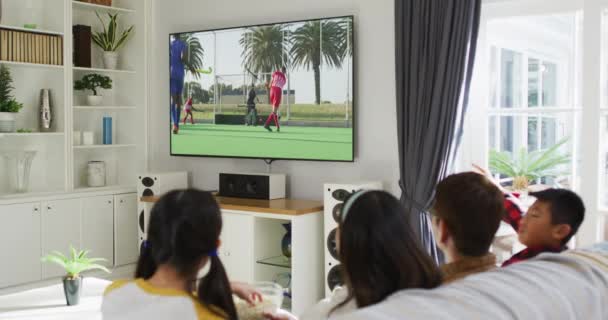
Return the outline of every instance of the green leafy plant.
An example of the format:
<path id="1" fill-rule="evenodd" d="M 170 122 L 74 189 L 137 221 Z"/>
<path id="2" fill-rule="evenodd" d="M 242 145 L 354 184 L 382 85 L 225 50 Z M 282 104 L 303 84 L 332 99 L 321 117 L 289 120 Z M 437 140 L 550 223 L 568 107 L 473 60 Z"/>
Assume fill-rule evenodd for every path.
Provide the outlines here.
<path id="1" fill-rule="evenodd" d="M 544 177 L 556 177 L 567 173 L 558 169 L 562 165 L 567 164 L 572 160 L 569 154 L 560 153 L 559 148 L 567 142 L 569 138 L 564 138 L 548 149 L 540 150 L 529 152 L 523 147 L 516 156 L 508 152 L 499 152 L 495 150 L 490 150 L 490 156 L 489 167 L 491 172 L 507 176 L 513 178 L 513 188 L 517 190 L 527 189 L 529 182 Z"/>
<path id="2" fill-rule="evenodd" d="M 20 128 L 22 129 L 19 129 L 18 128 L 17 133 L 32 133 L 33 131 L 32 129 L 28 129 Z"/>
<path id="3" fill-rule="evenodd" d="M 19 112 L 20 109 L 23 108 L 23 105 L 15 100 L 11 93 L 14 88 L 12 85 L 13 80 L 9 70 L 5 65 L 0 65 L 0 112 L 9 112 L 14 113 Z"/>
<path id="4" fill-rule="evenodd" d="M 113 14 L 107 13 L 110 19 L 106 27 L 104 22 L 100 15 L 96 11 L 96 14 L 101 23 L 103 27 L 103 32 L 93 32 L 92 37 L 93 42 L 103 50 L 107 52 L 114 52 L 118 50 L 126 41 L 129 36 L 133 30 L 134 26 L 129 27 L 127 30 L 123 30 L 119 37 L 117 28 L 118 30 L 117 22 L 118 14 L 111 15 Z"/>
<path id="5" fill-rule="evenodd" d="M 105 267 L 95 263 L 97 262 L 106 261 L 102 258 L 87 258 L 89 251 L 87 250 L 76 251 L 71 245 L 70 247 L 70 257 L 66 257 L 62 252 L 54 251 L 41 259 L 44 262 L 50 262 L 58 265 L 65 269 L 67 278 L 71 279 L 78 278 L 81 272 L 92 270 L 102 270 L 108 273 L 111 272 Z"/>
<path id="6" fill-rule="evenodd" d="M 110 89 L 112 88 L 112 80 L 108 76 L 104 76 L 99 74 L 87 74 L 80 80 L 75 81 L 74 86 L 74 90 L 91 90 L 96 97 L 97 95 L 97 88 Z"/>

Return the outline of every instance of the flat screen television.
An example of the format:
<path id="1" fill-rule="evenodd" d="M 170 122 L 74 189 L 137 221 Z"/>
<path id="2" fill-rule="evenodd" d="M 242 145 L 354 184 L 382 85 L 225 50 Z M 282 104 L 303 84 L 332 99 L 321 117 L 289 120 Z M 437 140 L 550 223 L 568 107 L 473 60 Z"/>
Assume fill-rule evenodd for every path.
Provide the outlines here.
<path id="1" fill-rule="evenodd" d="M 338 17 L 169 34 L 170 122 L 169 128 L 171 156 L 190 156 L 335 161 L 354 162 L 354 83 L 353 16 Z"/>

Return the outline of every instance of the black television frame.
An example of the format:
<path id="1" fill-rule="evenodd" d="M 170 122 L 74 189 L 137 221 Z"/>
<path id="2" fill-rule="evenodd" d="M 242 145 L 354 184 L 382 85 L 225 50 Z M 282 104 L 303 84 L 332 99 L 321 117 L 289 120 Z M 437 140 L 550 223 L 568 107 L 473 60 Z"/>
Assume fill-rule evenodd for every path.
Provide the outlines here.
<path id="1" fill-rule="evenodd" d="M 219 31 L 237 29 L 265 26 L 280 24 L 300 23 L 305 22 L 327 20 L 333 19 L 348 18 L 352 19 L 352 28 L 353 32 L 351 36 L 351 47 L 353 48 L 352 59 L 352 69 L 351 80 L 353 92 L 351 99 L 352 101 L 352 137 L 351 160 L 312 159 L 288 158 L 259 157 L 237 156 L 206 155 L 202 154 L 174 154 L 172 150 L 172 131 L 168 129 L 169 135 L 169 140 L 170 156 L 175 157 L 196 157 L 215 158 L 238 159 L 259 159 L 264 160 L 268 163 L 279 160 L 302 161 L 334 162 L 351 163 L 355 162 L 356 134 L 357 105 L 356 100 L 357 85 L 356 80 L 356 53 L 357 55 L 355 36 L 356 32 L 355 15 L 346 15 L 342 16 L 336 16 L 316 18 L 300 20 L 267 23 L 252 25 L 239 26 L 210 29 L 169 33 L 169 43 L 172 37 L 182 34 Z M 168 75 L 171 76 L 170 63 L 168 65 Z M 171 110 L 169 116 L 169 128 L 171 125 Z M 169 93 L 169 105 L 171 105 L 171 96 Z M 169 57 L 171 47 L 169 45 Z"/>

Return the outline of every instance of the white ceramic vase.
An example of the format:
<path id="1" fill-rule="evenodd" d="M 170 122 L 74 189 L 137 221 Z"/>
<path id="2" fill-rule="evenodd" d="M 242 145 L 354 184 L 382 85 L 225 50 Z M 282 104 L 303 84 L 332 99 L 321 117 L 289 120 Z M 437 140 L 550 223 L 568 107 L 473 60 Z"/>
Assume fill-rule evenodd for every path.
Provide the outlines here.
<path id="1" fill-rule="evenodd" d="M 87 102 L 89 106 L 97 106 L 101 104 L 102 100 L 103 97 L 99 95 L 90 95 L 88 96 L 87 97 Z"/>
<path id="2" fill-rule="evenodd" d="M 8 133 L 13 132 L 15 132 L 16 128 L 16 119 L 17 113 L 9 112 L 0 112 L 0 132 Z"/>
<path id="3" fill-rule="evenodd" d="M 116 52 L 105 51 L 103 54 L 103 58 L 104 66 L 107 69 L 117 69 L 118 57 L 118 53 Z"/>

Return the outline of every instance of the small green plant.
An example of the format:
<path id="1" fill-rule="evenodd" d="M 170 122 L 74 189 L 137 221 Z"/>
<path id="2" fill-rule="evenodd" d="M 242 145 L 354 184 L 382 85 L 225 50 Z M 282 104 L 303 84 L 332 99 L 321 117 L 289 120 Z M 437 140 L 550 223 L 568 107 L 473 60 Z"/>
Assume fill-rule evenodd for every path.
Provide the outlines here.
<path id="1" fill-rule="evenodd" d="M 18 112 L 24 106 L 15 100 L 11 93 L 14 88 L 12 85 L 13 80 L 9 70 L 5 65 L 0 65 L 0 112 L 9 112 L 14 113 Z"/>
<path id="2" fill-rule="evenodd" d="M 118 14 L 111 15 L 113 14 L 107 13 L 110 19 L 108 23 L 107 28 L 104 22 L 100 15 L 96 11 L 96 14 L 101 23 L 103 27 L 103 32 L 93 32 L 92 37 L 93 42 L 103 50 L 107 52 L 113 52 L 118 50 L 126 41 L 129 36 L 133 30 L 134 26 L 129 27 L 127 30 L 123 30 L 120 36 L 117 36 L 117 22 Z"/>
<path id="3" fill-rule="evenodd" d="M 102 258 L 87 258 L 89 251 L 85 250 L 78 251 L 73 248 L 73 246 L 70 246 L 71 257 L 67 257 L 58 251 L 54 251 L 41 259 L 44 262 L 50 262 L 58 265 L 65 269 L 67 279 L 74 279 L 79 277 L 80 273 L 90 270 L 102 270 L 110 274 L 110 271 L 105 267 L 95 263 L 106 260 Z"/>
<path id="4" fill-rule="evenodd" d="M 559 148 L 565 144 L 569 139 L 566 137 L 548 149 L 539 150 L 528 153 L 526 148 L 522 148 L 517 157 L 508 152 L 499 152 L 495 150 L 490 151 L 489 167 L 491 172 L 507 176 L 513 178 L 513 188 L 517 190 L 523 190 L 527 189 L 529 182 L 544 177 L 556 177 L 567 173 L 558 170 L 561 165 L 568 164 L 571 160 L 570 154 L 563 154 L 559 152 Z"/>
<path id="5" fill-rule="evenodd" d="M 17 132 L 18 133 L 32 133 L 33 131 L 34 130 L 30 129 L 20 128 L 22 129 L 18 129 Z"/>
<path id="6" fill-rule="evenodd" d="M 75 81 L 74 86 L 74 90 L 91 90 L 96 97 L 97 95 L 97 88 L 110 89 L 112 88 L 112 80 L 108 76 L 104 76 L 99 74 L 87 74 L 80 80 Z"/>

